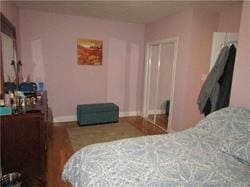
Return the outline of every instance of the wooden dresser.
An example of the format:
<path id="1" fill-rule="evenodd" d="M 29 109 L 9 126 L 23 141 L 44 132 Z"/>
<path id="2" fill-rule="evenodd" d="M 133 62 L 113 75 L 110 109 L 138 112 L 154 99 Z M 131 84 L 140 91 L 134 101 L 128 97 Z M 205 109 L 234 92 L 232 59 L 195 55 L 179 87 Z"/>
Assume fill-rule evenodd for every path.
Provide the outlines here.
<path id="1" fill-rule="evenodd" d="M 23 181 L 24 186 L 32 186 L 36 183 L 36 186 L 44 186 L 46 181 L 46 158 L 47 146 L 49 138 L 49 130 L 52 124 L 50 113 L 48 109 L 47 95 L 45 91 L 41 99 L 37 99 L 37 102 L 24 112 L 25 113 L 1 116 L 1 156 L 2 170 L 3 174 L 14 172 L 20 172 L 23 177 Z"/>

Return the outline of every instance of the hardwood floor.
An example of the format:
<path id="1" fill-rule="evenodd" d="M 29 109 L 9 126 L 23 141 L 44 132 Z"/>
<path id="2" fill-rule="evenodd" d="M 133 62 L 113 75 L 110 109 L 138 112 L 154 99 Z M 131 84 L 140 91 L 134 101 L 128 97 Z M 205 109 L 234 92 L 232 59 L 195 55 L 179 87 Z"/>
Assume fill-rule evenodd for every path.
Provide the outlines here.
<path id="1" fill-rule="evenodd" d="M 61 180 L 61 175 L 63 168 L 63 167 L 66 162 L 74 152 L 71 146 L 69 138 L 68 139 L 67 129 L 70 128 L 77 126 L 77 122 L 67 122 L 63 123 L 60 123 L 60 126 L 54 126 L 53 131 L 52 139 L 49 144 L 48 148 L 47 163 L 47 186 L 50 187 L 66 187 L 71 185 L 67 183 L 66 183 Z M 136 117 L 124 117 L 119 119 L 120 122 L 128 122 L 138 129 L 146 135 L 162 134 L 166 132 L 161 130 L 161 129 L 149 122 L 138 116 L 134 116 Z M 54 124 L 57 125 L 59 124 Z"/>
<path id="2" fill-rule="evenodd" d="M 168 115 L 164 114 L 158 114 L 155 116 L 156 118 L 156 124 L 163 128 L 163 129 L 167 130 L 168 126 Z M 149 115 L 148 117 L 150 121 L 154 121 L 154 116 L 155 115 Z"/>

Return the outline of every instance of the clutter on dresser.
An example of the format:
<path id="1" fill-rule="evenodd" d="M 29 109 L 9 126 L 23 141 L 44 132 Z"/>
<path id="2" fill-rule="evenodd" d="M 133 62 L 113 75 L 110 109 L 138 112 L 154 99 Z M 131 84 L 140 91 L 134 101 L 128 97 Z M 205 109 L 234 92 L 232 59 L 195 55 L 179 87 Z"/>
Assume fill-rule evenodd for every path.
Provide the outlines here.
<path id="1" fill-rule="evenodd" d="M 9 112 L 11 108 L 11 112 L 10 114 L 20 114 L 32 111 L 37 103 L 37 102 L 40 103 L 42 99 L 42 97 L 45 91 L 45 87 L 43 82 L 36 83 L 32 82 L 22 82 L 18 85 L 17 85 L 13 82 L 6 82 L 4 85 L 5 95 L 4 93 L 4 98 L 0 101 L 0 105 L 1 109 L 0 115 L 9 115 L 9 113 Z M 7 107 L 8 108 L 3 108 L 3 107 Z"/>

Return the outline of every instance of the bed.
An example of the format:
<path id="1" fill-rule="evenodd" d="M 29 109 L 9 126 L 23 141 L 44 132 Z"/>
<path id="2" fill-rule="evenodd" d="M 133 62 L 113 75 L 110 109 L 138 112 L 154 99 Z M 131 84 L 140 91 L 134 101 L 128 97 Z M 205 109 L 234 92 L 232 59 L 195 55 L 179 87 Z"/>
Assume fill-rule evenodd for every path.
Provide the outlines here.
<path id="1" fill-rule="evenodd" d="M 184 186 L 250 186 L 250 110 L 240 107 L 230 107 L 218 111 L 211 114 L 199 122 L 195 127 L 181 132 L 164 135 L 156 135 L 125 139 L 104 143 L 95 144 L 87 146 L 76 152 L 66 163 L 62 175 L 62 179 L 71 183 L 73 187 L 96 186 L 100 187 L 139 186 L 153 187 Z"/>

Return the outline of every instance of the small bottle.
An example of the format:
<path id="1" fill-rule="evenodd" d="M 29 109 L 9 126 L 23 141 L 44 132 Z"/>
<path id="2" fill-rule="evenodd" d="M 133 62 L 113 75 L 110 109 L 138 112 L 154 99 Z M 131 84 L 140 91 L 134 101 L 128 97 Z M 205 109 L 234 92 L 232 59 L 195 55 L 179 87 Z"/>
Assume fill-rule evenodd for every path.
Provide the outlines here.
<path id="1" fill-rule="evenodd" d="M 6 91 L 4 98 L 5 106 L 11 106 L 11 97 L 9 93 L 7 92 Z"/>
<path id="2" fill-rule="evenodd" d="M 26 102 L 25 104 L 25 98 L 23 96 L 21 99 L 21 106 L 24 107 L 25 107 Z"/>
<path id="3" fill-rule="evenodd" d="M 12 93 L 10 93 L 11 103 L 12 108 L 15 109 L 16 109 L 16 98 L 14 94 Z"/>
<path id="4" fill-rule="evenodd" d="M 4 107 L 5 105 L 4 99 L 0 99 L 0 107 Z"/>

